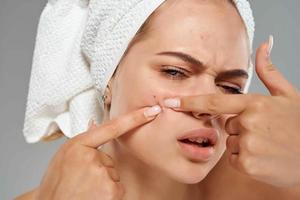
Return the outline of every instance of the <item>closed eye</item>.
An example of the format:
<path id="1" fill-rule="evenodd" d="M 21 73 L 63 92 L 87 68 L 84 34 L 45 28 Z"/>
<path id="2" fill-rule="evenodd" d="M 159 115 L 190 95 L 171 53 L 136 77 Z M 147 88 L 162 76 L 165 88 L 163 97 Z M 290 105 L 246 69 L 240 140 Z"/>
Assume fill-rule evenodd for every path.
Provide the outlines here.
<path id="1" fill-rule="evenodd" d="M 243 94 L 243 93 L 240 88 L 230 87 L 231 86 L 217 84 L 217 86 L 221 87 L 223 91 L 224 89 L 225 93 L 234 94 Z"/>

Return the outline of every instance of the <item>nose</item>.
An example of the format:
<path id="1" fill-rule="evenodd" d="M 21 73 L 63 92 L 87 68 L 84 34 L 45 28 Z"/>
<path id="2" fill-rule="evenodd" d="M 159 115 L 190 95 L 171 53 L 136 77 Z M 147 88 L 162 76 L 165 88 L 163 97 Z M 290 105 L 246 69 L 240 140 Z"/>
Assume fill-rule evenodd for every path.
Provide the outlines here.
<path id="1" fill-rule="evenodd" d="M 211 119 L 212 118 L 212 114 L 207 113 L 193 112 L 192 111 L 193 116 L 198 119 L 205 121 L 207 121 Z"/>
<path id="2" fill-rule="evenodd" d="M 196 85 L 192 88 L 193 92 L 192 90 L 193 95 L 195 95 L 195 93 L 199 95 L 215 94 L 218 92 L 214 81 L 211 76 L 207 76 L 203 75 L 202 77 L 197 80 L 197 85 Z M 210 121 L 215 115 L 216 114 L 212 114 L 203 112 L 192 112 L 192 114 L 194 117 L 203 121 Z"/>

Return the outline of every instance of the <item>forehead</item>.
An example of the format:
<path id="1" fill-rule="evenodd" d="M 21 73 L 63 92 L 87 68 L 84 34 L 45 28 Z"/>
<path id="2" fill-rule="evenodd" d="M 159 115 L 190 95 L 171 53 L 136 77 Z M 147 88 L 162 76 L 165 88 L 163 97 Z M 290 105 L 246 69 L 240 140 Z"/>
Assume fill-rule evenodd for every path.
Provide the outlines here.
<path id="1" fill-rule="evenodd" d="M 150 22 L 150 27 L 148 30 L 148 40 L 152 40 L 153 44 L 155 43 L 155 48 L 157 51 L 174 50 L 179 50 L 190 54 L 196 57 L 208 65 L 221 66 L 227 68 L 247 68 L 249 60 L 249 51 L 248 40 L 246 30 L 242 20 L 236 8 L 230 2 L 223 0 L 208 1 L 200 0 L 189 0 L 181 1 L 171 0 L 166 2 L 157 10 L 157 14 L 153 16 Z"/>

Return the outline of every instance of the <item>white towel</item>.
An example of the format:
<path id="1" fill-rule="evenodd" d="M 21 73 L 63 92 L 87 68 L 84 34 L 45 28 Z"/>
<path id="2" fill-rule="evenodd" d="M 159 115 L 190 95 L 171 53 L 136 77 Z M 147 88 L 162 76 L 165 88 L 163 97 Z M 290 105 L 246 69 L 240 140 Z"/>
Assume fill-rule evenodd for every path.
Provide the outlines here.
<path id="1" fill-rule="evenodd" d="M 32 143 L 40 141 L 42 137 L 50 135 L 60 129 L 69 138 L 86 131 L 88 122 L 92 117 L 100 124 L 103 116 L 103 106 L 99 98 L 103 93 L 113 73 L 128 45 L 140 27 L 151 13 L 166 0 L 49 0 L 42 13 L 39 22 L 33 59 L 23 132 L 27 142 Z M 247 0 L 234 0 L 247 29 L 251 50 L 254 34 L 254 22 L 251 8 Z M 250 76 L 246 89 L 249 86 L 253 69 L 249 69 Z"/>

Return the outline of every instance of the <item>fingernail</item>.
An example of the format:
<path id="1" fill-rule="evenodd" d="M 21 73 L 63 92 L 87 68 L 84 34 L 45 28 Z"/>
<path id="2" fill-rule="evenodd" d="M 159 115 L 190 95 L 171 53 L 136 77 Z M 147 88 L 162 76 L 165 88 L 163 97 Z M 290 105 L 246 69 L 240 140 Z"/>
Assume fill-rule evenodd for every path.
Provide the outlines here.
<path id="1" fill-rule="evenodd" d="M 147 118 L 148 117 L 154 116 L 160 113 L 161 111 L 161 107 L 158 105 L 156 105 L 149 108 L 149 109 L 144 112 L 144 114 Z"/>
<path id="2" fill-rule="evenodd" d="M 270 34 L 268 44 L 267 56 L 270 57 L 274 42 L 274 38 L 272 34 L 271 36 Z"/>
<path id="3" fill-rule="evenodd" d="M 165 99 L 164 101 L 164 105 L 167 107 L 175 108 L 179 108 L 180 106 L 180 99 L 178 98 L 168 98 L 170 99 Z"/>

